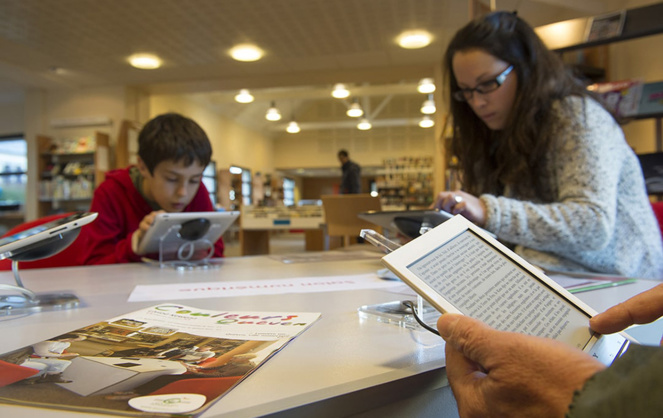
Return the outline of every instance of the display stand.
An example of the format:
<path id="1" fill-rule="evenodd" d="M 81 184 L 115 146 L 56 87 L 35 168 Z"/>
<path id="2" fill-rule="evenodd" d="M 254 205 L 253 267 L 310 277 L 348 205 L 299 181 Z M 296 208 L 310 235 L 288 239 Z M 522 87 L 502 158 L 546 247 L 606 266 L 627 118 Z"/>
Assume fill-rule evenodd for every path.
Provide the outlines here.
<path id="1" fill-rule="evenodd" d="M 218 224 L 210 224 L 208 229 L 203 231 L 198 230 L 193 234 L 187 231 L 187 223 L 177 225 L 173 225 L 159 240 L 159 266 L 162 268 L 171 268 L 179 270 L 202 269 L 218 268 L 219 264 L 212 261 L 212 256 L 214 255 L 215 245 L 209 240 L 204 238 L 205 234 L 208 230 L 220 229 L 222 226 Z"/>
<path id="2" fill-rule="evenodd" d="M 70 245 L 78 236 L 80 228 L 62 233 L 24 248 L 15 254 L 8 254 L 5 258 L 12 260 L 12 271 L 17 285 L 0 284 L 0 291 L 14 291 L 20 294 L 4 295 L 0 296 L 0 315 L 22 314 L 36 312 L 54 310 L 69 309 L 79 305 L 79 299 L 75 295 L 66 293 L 40 294 L 35 293 L 25 287 L 20 277 L 19 261 L 32 261 L 47 258 L 60 252 Z"/>
<path id="3" fill-rule="evenodd" d="M 440 313 L 419 295 L 417 295 L 417 301 L 409 306 L 405 301 L 393 301 L 380 304 L 370 305 L 364 305 L 357 309 L 360 317 L 366 319 L 373 319 L 380 322 L 389 323 L 408 328 L 420 330 L 424 328 L 416 321 L 415 314 L 418 315 L 419 319 L 432 328 L 436 328 L 436 323 Z M 361 231 L 360 236 L 370 243 L 388 253 L 400 247 L 400 245 L 379 234 L 372 230 L 364 230 Z M 410 224 L 406 229 L 398 225 L 397 226 L 400 232 L 404 235 L 414 238 L 427 232 L 432 229 L 432 225 L 428 221 L 424 220 L 414 229 L 418 235 L 412 237 L 413 231 Z M 400 280 L 395 275 L 386 269 L 378 270 L 378 276 L 387 280 Z M 412 311 L 411 306 L 416 306 L 416 313 Z M 386 275 L 384 270 L 387 270 Z"/>

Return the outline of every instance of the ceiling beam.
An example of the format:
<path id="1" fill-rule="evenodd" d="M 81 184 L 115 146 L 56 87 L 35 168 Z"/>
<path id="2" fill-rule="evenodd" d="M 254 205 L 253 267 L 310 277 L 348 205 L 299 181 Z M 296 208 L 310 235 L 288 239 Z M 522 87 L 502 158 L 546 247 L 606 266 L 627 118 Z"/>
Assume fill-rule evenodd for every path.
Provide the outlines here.
<path id="1" fill-rule="evenodd" d="M 302 122 L 298 124 L 302 130 L 322 130 L 345 129 L 355 129 L 360 120 L 343 120 L 341 121 L 319 122 Z M 395 118 L 391 119 L 382 119 L 370 120 L 373 128 L 397 127 L 408 126 L 417 126 L 421 118 Z M 279 123 L 271 127 L 270 130 L 274 132 L 285 132 L 288 123 Z"/>
<path id="2" fill-rule="evenodd" d="M 367 82 L 373 84 L 384 84 L 397 83 L 403 80 L 417 80 L 427 77 L 431 77 L 434 72 L 434 65 L 421 64 L 401 67 L 379 67 L 339 70 L 331 72 L 327 71 L 316 71 L 302 73 L 292 72 L 281 74 L 275 74 L 256 76 L 249 75 L 230 79 L 215 79 L 179 82 L 158 83 L 135 86 L 151 94 L 182 94 L 196 92 L 234 91 L 244 88 L 251 89 L 263 89 L 279 87 L 285 87 L 289 88 L 316 85 L 325 85 L 332 86 L 337 83 L 358 84 Z"/>
<path id="3" fill-rule="evenodd" d="M 557 7 L 563 7 L 592 15 L 597 14 L 605 13 L 621 6 L 624 1 L 614 0 L 584 0 L 580 1 L 576 0 L 530 0 L 533 2 L 546 4 Z"/>

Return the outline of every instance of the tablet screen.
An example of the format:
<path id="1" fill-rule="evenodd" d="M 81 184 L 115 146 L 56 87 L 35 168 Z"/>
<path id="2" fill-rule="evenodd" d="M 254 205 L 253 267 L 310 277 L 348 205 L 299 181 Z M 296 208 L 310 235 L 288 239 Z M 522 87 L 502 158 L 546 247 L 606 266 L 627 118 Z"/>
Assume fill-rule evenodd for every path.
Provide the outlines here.
<path id="1" fill-rule="evenodd" d="M 560 340 L 578 348 L 583 348 L 590 341 L 592 334 L 588 325 L 589 316 L 557 293 L 533 275 L 470 230 L 466 230 L 457 236 L 431 251 L 407 266 L 409 270 L 436 291 L 445 299 L 465 315 L 478 319 L 497 329 Z"/>

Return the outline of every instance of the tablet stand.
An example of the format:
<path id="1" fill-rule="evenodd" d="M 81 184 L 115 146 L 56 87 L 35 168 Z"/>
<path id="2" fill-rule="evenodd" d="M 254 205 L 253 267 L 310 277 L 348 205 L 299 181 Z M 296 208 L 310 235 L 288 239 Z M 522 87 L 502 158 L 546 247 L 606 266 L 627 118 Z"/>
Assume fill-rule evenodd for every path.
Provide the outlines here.
<path id="1" fill-rule="evenodd" d="M 19 252 L 4 254 L 4 258 L 12 259 L 12 271 L 17 285 L 0 284 L 0 290 L 16 291 L 20 295 L 0 295 L 0 315 L 22 314 L 34 312 L 74 308 L 79 305 L 79 300 L 75 295 L 63 293 L 43 294 L 38 294 L 28 289 L 24 286 L 20 277 L 19 266 L 19 261 L 32 261 L 47 258 L 60 252 L 70 245 L 79 235 L 80 227 L 57 235 L 23 248 Z"/>
<path id="2" fill-rule="evenodd" d="M 386 303 L 371 305 L 364 305 L 357 309 L 360 317 L 367 319 L 374 319 L 380 322 L 389 323 L 408 328 L 415 329 L 424 329 L 418 323 L 411 308 L 407 306 L 401 301 L 391 301 Z M 416 313 L 423 322 L 435 329 L 437 319 L 441 314 L 419 295 L 417 295 L 416 308 Z M 401 246 L 372 230 L 361 230 L 361 236 L 368 242 L 388 253 Z M 421 235 L 432 229 L 432 225 L 424 220 L 416 225 L 417 236 Z M 378 276 L 384 279 L 390 280 L 399 279 L 387 269 L 378 270 Z M 408 228 L 404 228 L 403 225 L 396 224 L 398 229 L 407 236 L 413 236 L 412 225 L 408 224 Z M 388 277 L 383 274 L 383 270 L 387 270 Z"/>
<path id="3" fill-rule="evenodd" d="M 203 237 L 196 239 L 186 238 L 187 234 L 182 233 L 183 225 L 173 225 L 168 230 L 159 240 L 159 266 L 162 268 L 166 267 L 181 270 L 218 268 L 218 263 L 214 263 L 211 259 L 214 254 L 215 246 L 211 241 Z M 220 229 L 223 227 L 218 224 L 210 224 L 209 230 Z"/>

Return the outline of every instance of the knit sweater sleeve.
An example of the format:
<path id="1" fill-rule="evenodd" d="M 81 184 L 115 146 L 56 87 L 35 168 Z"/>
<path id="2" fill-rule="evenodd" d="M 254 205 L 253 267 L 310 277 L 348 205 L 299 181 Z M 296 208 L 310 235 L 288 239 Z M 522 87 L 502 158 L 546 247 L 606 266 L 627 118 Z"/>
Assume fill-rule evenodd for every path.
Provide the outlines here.
<path id="1" fill-rule="evenodd" d="M 582 389 L 576 393 L 567 413 L 567 418 L 602 417 L 659 417 L 663 408 L 663 399 L 660 395 L 660 390 L 663 384 L 663 348 L 657 347 L 632 345 L 625 354 L 614 362 L 612 366 L 598 373 L 588 380 Z"/>
<path id="2" fill-rule="evenodd" d="M 609 240 L 615 225 L 617 192 L 624 139 L 621 130 L 609 114 L 595 101 L 572 98 L 556 105 L 557 122 L 552 149 L 545 164 L 553 200 L 549 203 L 526 201 L 511 197 L 501 197 L 482 194 L 481 199 L 487 207 L 486 228 L 503 240 L 541 251 L 553 251 L 563 247 L 566 251 L 581 250 L 600 250 Z"/>

